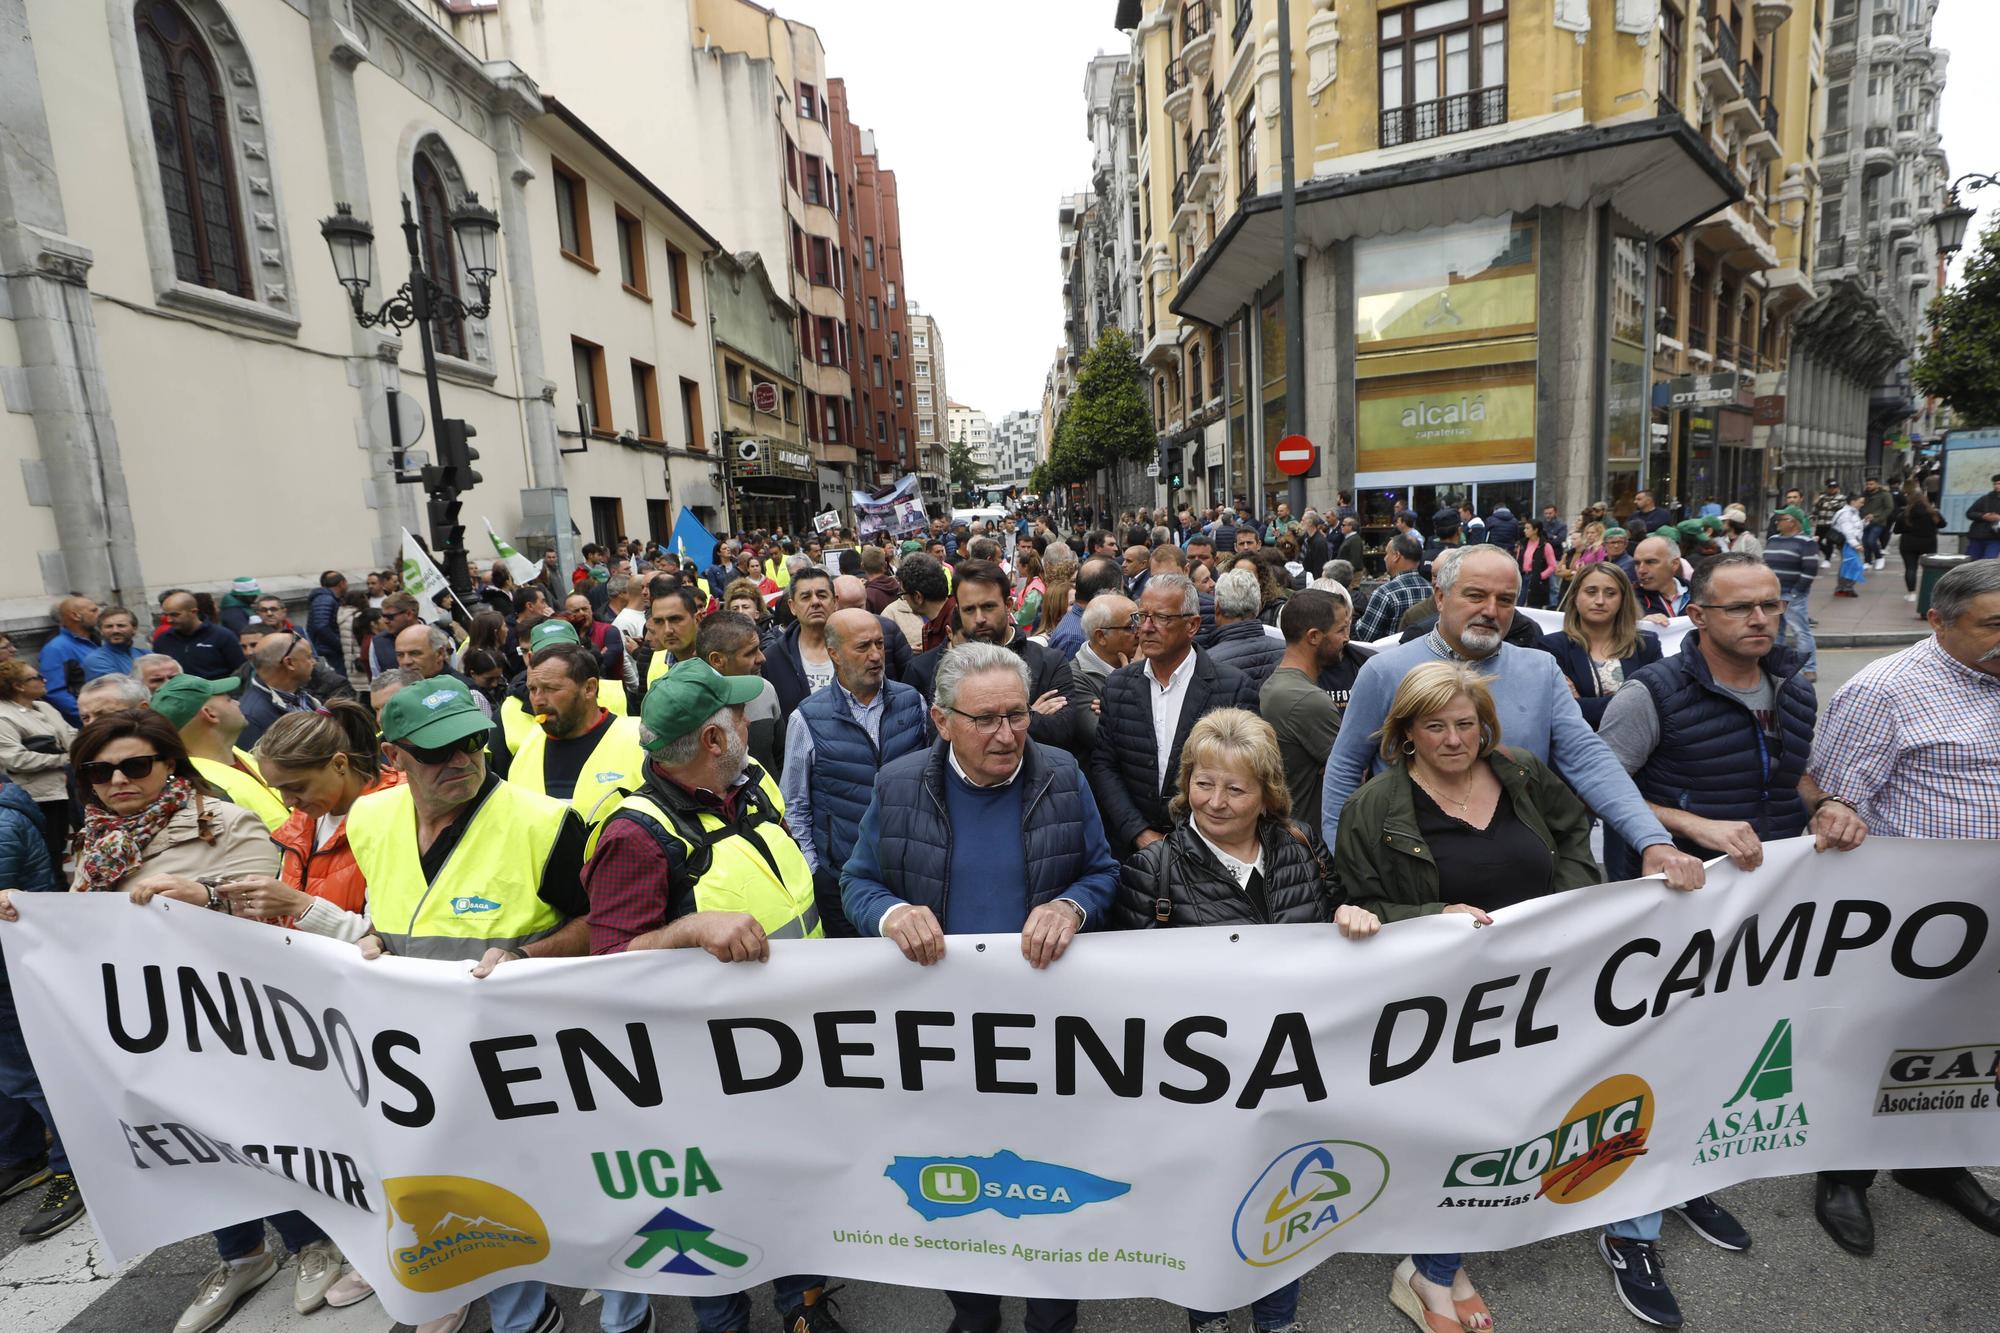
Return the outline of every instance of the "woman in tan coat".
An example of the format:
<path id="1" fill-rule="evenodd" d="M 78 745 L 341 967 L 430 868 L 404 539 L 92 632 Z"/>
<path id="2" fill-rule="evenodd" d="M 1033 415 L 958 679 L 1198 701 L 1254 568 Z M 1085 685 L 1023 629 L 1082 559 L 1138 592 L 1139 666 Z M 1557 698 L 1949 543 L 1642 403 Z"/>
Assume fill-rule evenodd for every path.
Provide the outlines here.
<path id="1" fill-rule="evenodd" d="M 68 750 L 77 730 L 46 700 L 47 685 L 33 662 L 18 658 L 0 662 L 0 774 L 21 787 L 41 812 L 52 866 L 60 874 L 68 841 L 70 810 L 65 774 Z"/>

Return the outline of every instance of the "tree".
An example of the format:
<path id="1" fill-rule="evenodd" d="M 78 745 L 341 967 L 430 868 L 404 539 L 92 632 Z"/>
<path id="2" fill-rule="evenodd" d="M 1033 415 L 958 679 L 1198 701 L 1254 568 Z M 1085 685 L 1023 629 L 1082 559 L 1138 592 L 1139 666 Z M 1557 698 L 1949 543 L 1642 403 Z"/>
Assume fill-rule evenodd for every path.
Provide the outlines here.
<path id="1" fill-rule="evenodd" d="M 976 459 L 969 443 L 962 440 L 949 444 L 949 469 L 951 486 L 955 492 L 961 492 L 974 497 L 987 480 L 986 469 Z"/>
<path id="2" fill-rule="evenodd" d="M 1921 350 L 1912 372 L 1913 381 L 1923 392 L 1948 402 L 1956 419 L 1977 426 L 2000 424 L 2000 225 L 1986 231 L 1966 263 L 1960 283 L 1941 294 L 1929 307 L 1934 337 Z"/>
<path id="3" fill-rule="evenodd" d="M 1061 481 L 1076 481 L 1119 461 L 1143 461 L 1155 457 L 1157 439 L 1145 391 L 1145 378 L 1129 336 L 1116 327 L 1106 328 L 1083 358 L 1076 386 L 1066 406 L 1051 447 L 1051 460 L 1058 465 Z"/>

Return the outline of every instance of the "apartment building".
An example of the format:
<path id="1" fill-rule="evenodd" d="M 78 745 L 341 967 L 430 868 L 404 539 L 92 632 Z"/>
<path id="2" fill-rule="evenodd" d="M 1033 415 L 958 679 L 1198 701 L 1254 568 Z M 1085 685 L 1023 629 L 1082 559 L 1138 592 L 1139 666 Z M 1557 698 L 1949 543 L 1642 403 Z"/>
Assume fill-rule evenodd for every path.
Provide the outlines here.
<path id="1" fill-rule="evenodd" d="M 914 425 L 921 493 L 929 510 L 934 514 L 950 508 L 950 472 L 947 448 L 947 396 L 944 346 L 939 323 L 919 306 L 911 303 L 906 313 L 909 339 L 910 397 Z"/>

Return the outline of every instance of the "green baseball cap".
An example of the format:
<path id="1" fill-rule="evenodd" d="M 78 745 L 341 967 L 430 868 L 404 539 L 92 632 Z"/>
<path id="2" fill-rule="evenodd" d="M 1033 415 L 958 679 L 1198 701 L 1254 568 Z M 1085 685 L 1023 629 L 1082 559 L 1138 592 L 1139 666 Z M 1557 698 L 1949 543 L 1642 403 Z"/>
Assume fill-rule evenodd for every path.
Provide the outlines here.
<path id="1" fill-rule="evenodd" d="M 1803 530 L 1809 526 L 1807 516 L 1800 506 L 1786 506 L 1775 511 L 1775 516 L 1790 516 Z"/>
<path id="2" fill-rule="evenodd" d="M 528 642 L 531 654 L 557 643 L 579 644 L 581 640 L 575 628 L 566 620 L 558 618 L 549 618 L 536 623 L 528 633 Z"/>
<path id="3" fill-rule="evenodd" d="M 212 680 L 184 673 L 171 678 L 156 689 L 151 696 L 151 708 L 166 718 L 178 729 L 187 725 L 210 699 L 218 695 L 235 693 L 242 688 L 243 679 L 235 676 Z"/>
<path id="4" fill-rule="evenodd" d="M 692 732 L 723 707 L 745 705 L 758 697 L 764 685 L 762 676 L 723 676 L 701 660 L 689 660 L 676 663 L 646 694 L 641 709 L 642 745 L 649 753 Z"/>
<path id="5" fill-rule="evenodd" d="M 491 724 L 465 686 L 454 677 L 440 676 L 398 691 L 382 709 L 379 720 L 383 740 L 434 749 L 489 731 Z"/>

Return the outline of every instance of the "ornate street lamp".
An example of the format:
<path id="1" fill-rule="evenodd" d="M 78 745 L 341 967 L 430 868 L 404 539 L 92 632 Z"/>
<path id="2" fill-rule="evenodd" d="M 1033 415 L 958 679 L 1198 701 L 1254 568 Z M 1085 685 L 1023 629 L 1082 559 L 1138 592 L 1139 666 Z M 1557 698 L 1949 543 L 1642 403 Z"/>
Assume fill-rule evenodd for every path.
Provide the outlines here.
<path id="1" fill-rule="evenodd" d="M 1999 182 L 2000 178 L 1990 174 L 1970 173 L 1951 182 L 1946 207 L 1929 219 L 1929 224 L 1933 228 L 1940 256 L 1947 258 L 1961 249 L 1975 210 L 1965 206 L 1960 199 L 1960 187 L 1975 192 Z"/>

